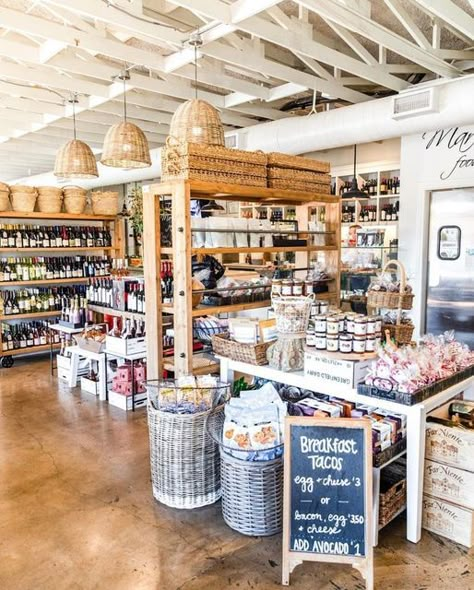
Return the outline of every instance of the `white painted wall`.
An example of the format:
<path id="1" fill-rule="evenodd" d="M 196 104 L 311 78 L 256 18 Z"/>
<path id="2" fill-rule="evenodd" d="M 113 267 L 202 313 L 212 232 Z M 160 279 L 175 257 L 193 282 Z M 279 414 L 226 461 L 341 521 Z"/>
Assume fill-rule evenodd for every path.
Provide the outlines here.
<path id="1" fill-rule="evenodd" d="M 414 303 L 413 318 L 418 331 L 422 324 L 428 252 L 427 243 L 429 215 L 429 196 L 431 191 L 437 190 L 474 187 L 474 125 L 402 137 L 401 146 L 401 189 L 399 235 L 399 258 L 405 265 L 416 295 Z M 453 200 L 453 209 L 456 210 L 456 202 Z M 461 209 L 458 216 L 462 217 Z"/>

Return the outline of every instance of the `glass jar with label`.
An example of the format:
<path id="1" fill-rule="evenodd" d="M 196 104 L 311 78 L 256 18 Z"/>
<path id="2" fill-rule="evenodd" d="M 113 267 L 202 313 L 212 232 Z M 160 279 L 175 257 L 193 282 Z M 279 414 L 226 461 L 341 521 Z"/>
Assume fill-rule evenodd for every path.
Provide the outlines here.
<path id="1" fill-rule="evenodd" d="M 382 341 L 382 336 L 381 332 L 377 332 L 375 335 L 375 341 L 376 345 L 380 345 Z"/>
<path id="2" fill-rule="evenodd" d="M 346 326 L 346 330 L 348 334 L 353 334 L 354 332 L 354 314 L 347 314 L 346 317 L 346 323 L 345 321 Z"/>
<path id="3" fill-rule="evenodd" d="M 326 316 L 322 314 L 317 314 L 314 319 L 315 325 L 315 332 L 322 333 L 326 333 L 327 327 L 327 321 Z"/>
<path id="4" fill-rule="evenodd" d="M 352 336 L 349 334 L 343 334 L 339 336 L 339 351 L 342 353 L 351 353 L 352 351 Z"/>
<path id="5" fill-rule="evenodd" d="M 345 325 L 346 323 L 344 314 L 342 314 L 338 316 L 339 326 L 339 333 L 344 333 L 345 331 Z"/>
<path id="6" fill-rule="evenodd" d="M 320 301 L 320 313 L 323 314 L 327 314 L 329 309 L 329 303 L 325 301 Z"/>
<path id="7" fill-rule="evenodd" d="M 310 347 L 314 347 L 315 345 L 315 334 L 314 330 L 307 330 L 306 333 L 306 346 Z"/>
<path id="8" fill-rule="evenodd" d="M 354 320 L 354 335 L 357 336 L 365 336 L 367 333 L 367 318 L 364 316 L 357 316 Z"/>
<path id="9" fill-rule="evenodd" d="M 334 335 L 339 334 L 339 320 L 337 316 L 329 316 L 327 319 L 327 332 L 328 334 L 332 334 Z"/>
<path id="10" fill-rule="evenodd" d="M 274 296 L 278 297 L 281 295 L 282 285 L 282 280 L 280 279 L 274 279 L 272 280 L 271 291 L 271 295 Z"/>
<path id="11" fill-rule="evenodd" d="M 382 317 L 380 316 L 375 316 L 375 333 L 381 333 L 382 329 Z"/>
<path id="12" fill-rule="evenodd" d="M 364 336 L 354 336 L 352 344 L 353 352 L 356 353 L 364 353 L 366 350 L 366 337 Z"/>
<path id="13" fill-rule="evenodd" d="M 290 279 L 283 279 L 281 283 L 281 295 L 286 297 L 287 296 L 291 296 L 293 293 L 293 281 Z"/>
<path id="14" fill-rule="evenodd" d="M 337 335 L 327 335 L 326 347 L 329 352 L 337 352 L 339 348 L 339 336 Z"/>
<path id="15" fill-rule="evenodd" d="M 315 345 L 316 349 L 321 350 L 325 350 L 326 348 L 326 341 L 327 343 L 326 337 L 326 333 L 320 333 L 316 332 L 315 335 Z"/>
<path id="16" fill-rule="evenodd" d="M 295 279 L 293 282 L 292 293 L 293 296 L 302 296 L 303 294 L 303 281 L 299 279 Z"/>
<path id="17" fill-rule="evenodd" d="M 365 348 L 366 352 L 373 352 L 375 351 L 376 341 L 376 336 L 374 335 L 368 335 L 366 341 Z"/>
<path id="18" fill-rule="evenodd" d="M 311 279 L 306 279 L 304 282 L 304 293 L 305 295 L 309 295 L 313 293 L 313 280 Z"/>
<path id="19" fill-rule="evenodd" d="M 311 318 L 313 318 L 317 315 L 319 314 L 319 303 L 317 302 L 313 302 L 311 308 Z"/>
<path id="20" fill-rule="evenodd" d="M 367 320 L 367 332 L 366 330 L 367 335 L 374 335 L 376 331 L 376 321 L 375 317 L 368 317 Z"/>

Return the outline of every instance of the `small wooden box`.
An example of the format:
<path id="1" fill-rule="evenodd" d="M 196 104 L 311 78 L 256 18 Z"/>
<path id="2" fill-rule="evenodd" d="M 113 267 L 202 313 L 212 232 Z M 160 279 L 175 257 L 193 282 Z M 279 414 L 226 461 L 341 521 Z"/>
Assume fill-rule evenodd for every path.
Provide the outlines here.
<path id="1" fill-rule="evenodd" d="M 474 473 L 443 464 L 427 460 L 425 461 L 424 482 L 424 492 L 432 496 L 450 501 L 460 506 L 467 508 L 474 509 Z"/>
<path id="2" fill-rule="evenodd" d="M 465 430 L 458 428 L 452 428 L 429 421 L 426 425 L 426 458 L 469 471 L 474 471 L 474 430 Z M 435 410 L 432 415 L 442 418 L 449 419 L 449 414 L 448 409 L 450 404 L 449 403 Z"/>
<path id="3" fill-rule="evenodd" d="M 473 547 L 474 535 L 474 511 L 457 506 L 451 503 L 429 496 L 425 494 L 423 498 L 423 518 L 422 522 L 423 528 L 452 540 L 469 548 Z"/>

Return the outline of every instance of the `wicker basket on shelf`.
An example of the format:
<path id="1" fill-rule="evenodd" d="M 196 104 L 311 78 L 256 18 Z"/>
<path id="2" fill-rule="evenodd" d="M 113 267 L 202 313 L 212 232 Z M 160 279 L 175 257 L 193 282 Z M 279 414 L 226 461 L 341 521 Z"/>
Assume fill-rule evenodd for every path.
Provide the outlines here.
<path id="1" fill-rule="evenodd" d="M 225 357 L 233 360 L 256 365 L 264 365 L 268 364 L 266 353 L 268 348 L 273 342 L 266 342 L 255 344 L 246 344 L 233 341 L 228 333 L 223 333 L 212 336 L 212 344 L 213 350 L 216 355 Z"/>
<path id="2" fill-rule="evenodd" d="M 179 106 L 173 115 L 170 125 L 169 134 L 181 141 L 203 144 L 221 146 L 225 145 L 223 126 L 218 111 L 211 105 L 207 102 L 199 99 L 193 99 L 185 102 Z"/>
<path id="3" fill-rule="evenodd" d="M 406 466 L 402 463 L 395 462 L 391 464 L 383 470 L 382 474 L 380 495 L 379 498 L 379 527 L 383 527 L 391 521 L 406 505 Z"/>
<path id="4" fill-rule="evenodd" d="M 307 330 L 314 296 L 313 294 L 308 296 L 278 297 L 272 298 L 272 306 L 275 313 L 277 332 L 289 334 L 303 333 Z"/>
<path id="5" fill-rule="evenodd" d="M 384 336 L 388 330 L 390 338 L 399 344 L 409 344 L 412 340 L 413 333 L 414 329 L 414 325 L 410 322 L 411 323 L 387 324 L 383 323 L 382 329 Z"/>
<path id="6" fill-rule="evenodd" d="M 119 198 L 118 192 L 108 191 L 97 191 L 91 193 L 91 199 L 93 214 L 96 215 L 107 215 L 114 216 L 119 213 Z"/>
<path id="7" fill-rule="evenodd" d="M 304 170 L 327 174 L 330 174 L 330 163 L 325 161 L 320 161 L 308 158 L 276 152 L 271 152 L 267 154 L 268 162 L 268 166 L 271 167 L 286 168 L 300 170 Z"/>
<path id="8" fill-rule="evenodd" d="M 162 180 L 199 180 L 209 182 L 218 182 L 232 184 L 240 184 L 250 186 L 266 186 L 266 155 L 260 152 L 249 152 L 213 145 L 205 145 L 180 141 L 176 137 L 169 136 L 161 153 L 162 169 Z"/>
<path id="9" fill-rule="evenodd" d="M 38 187 L 37 207 L 39 212 L 48 213 L 57 213 L 61 212 L 63 199 L 63 191 L 61 188 L 45 186 L 43 187 Z"/>
<path id="10" fill-rule="evenodd" d="M 67 186 L 63 188 L 64 198 L 64 204 L 65 212 L 71 214 L 81 214 L 84 212 L 87 202 L 87 190 L 80 187 L 74 186 Z"/>
<path id="11" fill-rule="evenodd" d="M 33 212 L 34 210 L 37 198 L 37 191 L 35 187 L 19 185 L 13 185 L 10 187 L 11 201 L 13 211 L 29 213 Z"/>
<path id="12" fill-rule="evenodd" d="M 399 309 L 408 310 L 412 309 L 413 304 L 414 294 L 405 292 L 406 286 L 406 272 L 402 262 L 395 260 L 391 260 L 385 264 L 382 270 L 382 273 L 386 273 L 389 266 L 396 266 L 399 272 L 400 278 L 400 292 L 377 291 L 369 290 L 367 293 L 367 308 L 376 308 Z"/>
<path id="13" fill-rule="evenodd" d="M 0 211 L 6 211 L 10 209 L 10 201 L 9 197 L 10 193 L 10 189 L 8 185 L 4 183 L 0 183 Z"/>

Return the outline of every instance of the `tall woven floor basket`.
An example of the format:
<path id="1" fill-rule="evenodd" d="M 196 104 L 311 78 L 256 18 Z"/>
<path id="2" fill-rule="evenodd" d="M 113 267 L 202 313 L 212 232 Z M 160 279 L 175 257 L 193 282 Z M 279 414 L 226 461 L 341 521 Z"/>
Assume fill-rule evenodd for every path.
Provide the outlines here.
<path id="1" fill-rule="evenodd" d="M 153 494 L 156 500 L 170 507 L 184 509 L 192 509 L 215 503 L 221 496 L 219 450 L 218 446 L 207 433 L 205 428 L 206 418 L 213 410 L 197 414 L 174 414 L 157 410 L 149 398 L 148 405 L 148 423 L 149 431 L 151 471 Z"/>

